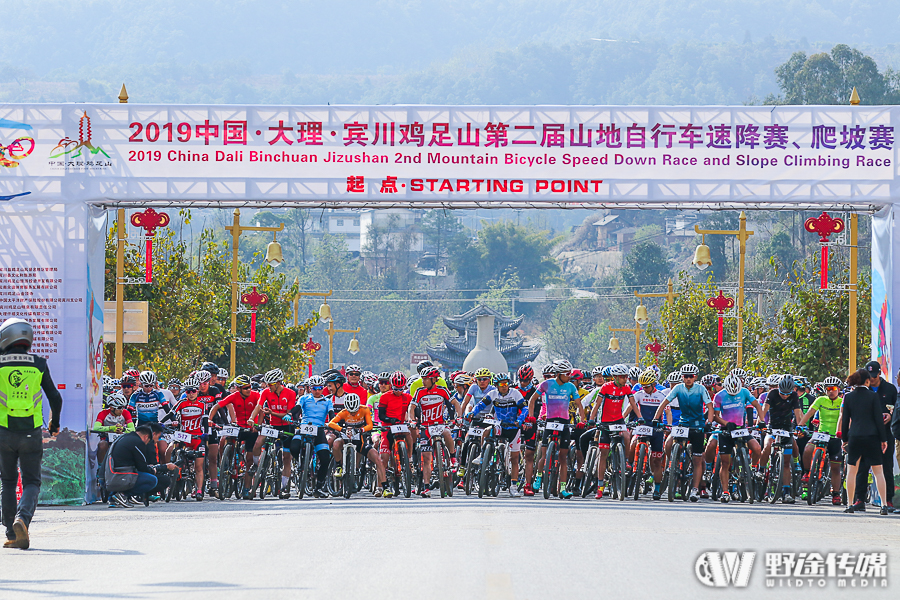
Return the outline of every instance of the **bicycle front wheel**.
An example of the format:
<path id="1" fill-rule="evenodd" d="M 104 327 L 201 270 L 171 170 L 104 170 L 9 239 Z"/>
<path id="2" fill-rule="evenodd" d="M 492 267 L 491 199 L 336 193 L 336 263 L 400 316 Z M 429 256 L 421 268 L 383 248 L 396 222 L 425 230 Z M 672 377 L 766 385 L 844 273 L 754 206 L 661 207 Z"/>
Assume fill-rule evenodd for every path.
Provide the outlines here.
<path id="1" fill-rule="evenodd" d="M 676 493 L 680 488 L 682 473 L 681 456 L 682 452 L 681 443 L 676 443 L 673 447 L 670 457 L 670 461 L 668 488 L 668 502 L 674 502 Z"/>
<path id="2" fill-rule="evenodd" d="M 343 495 L 348 500 L 355 491 L 356 475 L 356 447 L 351 443 L 345 444 L 343 455 L 343 475 L 342 479 Z"/>
<path id="3" fill-rule="evenodd" d="M 612 493 L 612 497 L 624 502 L 626 494 L 626 468 L 623 445 L 621 443 L 615 445 L 611 453 L 612 459 L 612 471 L 611 475 Z"/>
<path id="4" fill-rule="evenodd" d="M 647 456 L 647 446 L 641 443 L 638 455 L 638 460 L 635 464 L 634 473 L 634 492 L 633 497 L 635 501 L 639 500 L 643 485 L 645 463 Z"/>
<path id="5" fill-rule="evenodd" d="M 554 474 L 558 472 L 557 465 L 557 456 L 556 458 L 557 445 L 555 441 L 551 441 L 547 446 L 545 454 L 544 464 L 543 485 L 543 495 L 545 499 L 549 499 L 556 479 Z"/>
<path id="6" fill-rule="evenodd" d="M 398 442 L 398 451 L 401 463 L 401 474 L 403 493 L 405 498 L 410 498 L 412 487 L 412 476 L 410 463 L 405 442 Z"/>

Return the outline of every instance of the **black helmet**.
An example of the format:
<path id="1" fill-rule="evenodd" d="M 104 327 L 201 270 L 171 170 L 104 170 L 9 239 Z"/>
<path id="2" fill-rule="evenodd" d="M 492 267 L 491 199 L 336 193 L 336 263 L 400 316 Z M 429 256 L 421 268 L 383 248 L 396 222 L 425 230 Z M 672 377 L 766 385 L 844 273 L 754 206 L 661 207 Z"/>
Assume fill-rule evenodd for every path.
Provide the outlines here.
<path id="1" fill-rule="evenodd" d="M 779 393 L 787 395 L 791 394 L 794 390 L 795 385 L 793 376 L 789 374 L 785 374 L 781 379 L 778 384 L 778 389 Z"/>
<path id="2" fill-rule="evenodd" d="M 209 372 L 212 376 L 218 376 L 219 372 L 219 367 L 215 363 L 211 362 L 204 362 L 201 367 L 201 370 Z"/>
<path id="3" fill-rule="evenodd" d="M 9 318 L 0 325 L 0 351 L 5 351 L 15 344 L 27 344 L 26 351 L 32 346 L 33 340 L 33 330 L 31 325 L 25 320 L 18 318 Z"/>
<path id="4" fill-rule="evenodd" d="M 258 383 L 262 382 L 264 375 L 262 374 L 254 374 L 251 378 L 252 383 L 253 382 Z"/>
<path id="5" fill-rule="evenodd" d="M 343 374 L 333 368 L 332 370 L 327 371 L 323 374 L 324 376 L 325 383 L 332 383 L 342 385 L 347 381 Z"/>
<path id="6" fill-rule="evenodd" d="M 426 367 L 430 367 L 434 366 L 432 361 L 426 359 L 419 362 L 416 367 L 417 372 L 421 374 L 422 370 Z"/>

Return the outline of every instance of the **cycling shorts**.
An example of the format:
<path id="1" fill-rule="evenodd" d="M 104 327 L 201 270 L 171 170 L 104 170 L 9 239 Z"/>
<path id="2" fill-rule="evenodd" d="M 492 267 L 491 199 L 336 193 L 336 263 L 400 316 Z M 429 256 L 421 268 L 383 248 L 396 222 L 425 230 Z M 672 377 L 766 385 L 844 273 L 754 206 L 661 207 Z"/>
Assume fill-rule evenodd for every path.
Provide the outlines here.
<path id="1" fill-rule="evenodd" d="M 571 427 L 568 426 L 568 420 L 567 416 L 562 418 L 555 418 L 547 419 L 547 422 L 553 422 L 562 423 L 566 425 L 559 433 L 559 449 L 567 449 L 571 440 Z M 549 442 L 551 431 L 545 427 L 542 438 L 541 445 L 543 446 L 547 446 Z"/>
<path id="2" fill-rule="evenodd" d="M 293 424 L 289 425 L 271 426 L 280 432 L 289 434 L 293 434 L 296 428 Z M 280 443 L 282 447 L 282 451 L 286 453 L 290 452 L 290 441 L 285 437 L 279 436 L 277 439 Z"/>
<path id="3" fill-rule="evenodd" d="M 598 440 L 598 447 L 602 449 L 608 449 L 610 446 L 612 435 L 612 433 L 604 428 L 600 427 L 600 432 Z M 602 425 L 624 424 L 626 420 L 622 419 L 602 423 Z"/>
<path id="4" fill-rule="evenodd" d="M 502 429 L 499 437 L 509 442 L 509 447 L 511 452 L 519 452 L 521 449 L 521 435 L 519 429 Z"/>
<path id="5" fill-rule="evenodd" d="M 184 448 L 189 450 L 203 452 L 205 455 L 206 451 L 206 447 L 202 439 L 198 438 L 196 439 L 192 439 L 191 442 L 182 442 Z"/>
<path id="6" fill-rule="evenodd" d="M 325 427 L 317 427 L 317 432 L 315 436 L 312 440 L 315 452 L 330 448 L 328 441 L 326 437 Z M 301 440 L 303 443 L 313 436 L 304 436 L 298 434 L 294 436 L 293 440 Z"/>
<path id="7" fill-rule="evenodd" d="M 843 453 L 841 440 L 834 436 L 832 436 L 828 442 L 826 450 L 828 460 L 832 462 L 841 462 L 843 459 Z"/>
<path id="8" fill-rule="evenodd" d="M 697 456 L 702 455 L 705 449 L 706 441 L 706 437 L 705 432 L 701 429 L 690 428 L 687 440 L 687 442 L 691 444 L 692 448 L 692 455 Z M 676 441 L 682 442 L 684 438 L 677 438 Z"/>
<path id="9" fill-rule="evenodd" d="M 209 433 L 207 437 L 207 445 L 217 445 L 220 443 L 220 439 L 218 431 L 214 429 L 210 429 Z"/>
<path id="10" fill-rule="evenodd" d="M 525 445 L 525 449 L 534 451 L 537 447 L 537 433 L 538 429 L 536 423 L 531 423 L 531 428 L 527 431 L 523 429 L 520 433 L 520 441 Z"/>
<path id="11" fill-rule="evenodd" d="M 649 437 L 650 451 L 653 453 L 662 453 L 664 450 L 664 446 L 665 436 L 663 431 L 658 429 L 654 431 L 653 435 Z M 640 439 L 644 439 L 644 436 L 640 436 L 639 440 Z"/>
<path id="12" fill-rule="evenodd" d="M 730 434 L 724 431 L 721 431 L 714 435 L 717 441 L 718 451 L 718 455 L 732 455 L 735 446 L 734 441 Z"/>
<path id="13" fill-rule="evenodd" d="M 239 433 L 236 439 L 236 442 L 238 446 L 243 443 L 245 453 L 252 452 L 258 438 L 258 433 L 251 430 L 246 430 L 242 429 Z"/>

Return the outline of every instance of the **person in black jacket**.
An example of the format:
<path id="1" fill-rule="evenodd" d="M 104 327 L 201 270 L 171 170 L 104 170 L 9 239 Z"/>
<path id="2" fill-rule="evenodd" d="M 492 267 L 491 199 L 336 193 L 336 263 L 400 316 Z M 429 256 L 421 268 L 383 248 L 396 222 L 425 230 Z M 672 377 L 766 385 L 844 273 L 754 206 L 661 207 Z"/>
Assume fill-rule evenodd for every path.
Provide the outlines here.
<path id="1" fill-rule="evenodd" d="M 860 369 L 847 379 L 847 384 L 857 387 L 844 396 L 839 429 L 843 443 L 843 449 L 848 455 L 848 470 L 846 481 L 848 498 L 855 498 L 856 479 L 862 459 L 871 467 L 882 502 L 881 515 L 888 515 L 888 510 L 885 500 L 886 496 L 884 470 L 881 463 L 883 454 L 887 448 L 887 443 L 880 398 L 867 385 L 874 381 L 866 369 Z M 858 501 L 851 503 L 845 511 L 849 513 L 865 511 L 865 501 Z"/>
<path id="2" fill-rule="evenodd" d="M 121 505 L 125 504 L 123 496 L 135 496 L 143 499 L 145 506 L 149 504 L 149 495 L 151 491 L 160 494 L 170 485 L 169 477 L 165 474 L 166 470 L 173 470 L 177 468 L 173 463 L 162 465 L 148 465 L 146 457 L 152 441 L 155 446 L 164 430 L 157 422 L 137 427 L 134 432 L 125 434 L 114 443 L 110 451 L 115 471 L 130 471 L 137 472 L 137 480 L 132 488 L 128 490 L 121 490 L 110 499 L 110 506 Z"/>
<path id="3" fill-rule="evenodd" d="M 892 425 L 892 412 L 898 398 L 897 388 L 891 383 L 883 378 L 880 363 L 876 361 L 871 361 L 864 367 L 870 374 L 869 387 L 877 394 L 878 398 L 886 435 L 887 449 L 883 452 L 881 462 L 887 487 L 886 505 L 889 512 L 894 512 L 893 500 L 894 494 L 894 436 L 891 431 Z M 860 502 L 864 501 L 870 463 L 864 462 L 857 473 L 856 490 L 856 500 Z"/>

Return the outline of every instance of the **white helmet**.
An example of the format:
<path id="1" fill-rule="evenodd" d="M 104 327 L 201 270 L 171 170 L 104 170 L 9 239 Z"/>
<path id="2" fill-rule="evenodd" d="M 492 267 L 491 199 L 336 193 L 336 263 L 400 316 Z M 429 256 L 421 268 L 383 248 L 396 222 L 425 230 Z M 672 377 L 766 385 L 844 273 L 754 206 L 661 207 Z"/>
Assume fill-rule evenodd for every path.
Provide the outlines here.
<path id="1" fill-rule="evenodd" d="M 612 376 L 628 376 L 629 372 L 628 368 L 623 364 L 617 364 L 612 366 L 610 372 Z"/>
<path id="2" fill-rule="evenodd" d="M 124 396 L 120 393 L 116 392 L 108 396 L 106 400 L 106 405 L 111 409 L 124 409 L 127 405 L 127 401 Z"/>
<path id="3" fill-rule="evenodd" d="M 202 383 L 208 383 L 211 379 L 211 374 L 207 371 L 202 370 L 195 372 L 194 377 L 197 381 L 198 385 Z"/>
<path id="4" fill-rule="evenodd" d="M 218 370 L 217 377 L 223 381 L 227 380 L 229 375 L 227 370 L 223 368 L 219 368 Z"/>
<path id="5" fill-rule="evenodd" d="M 143 385 L 156 385 L 158 380 L 156 374 L 151 371 L 142 371 L 139 376 L 139 382 Z"/>
<path id="6" fill-rule="evenodd" d="M 777 387 L 783 376 L 779 374 L 773 374 L 768 376 L 766 380 L 766 384 L 771 387 Z"/>
<path id="7" fill-rule="evenodd" d="M 310 387 L 325 387 L 325 382 L 323 377 L 319 375 L 314 375 L 307 380 L 307 385 Z"/>
<path id="8" fill-rule="evenodd" d="M 284 381 L 284 375 L 283 371 L 279 368 L 275 368 L 265 373 L 263 380 L 267 384 L 275 383 Z"/>
<path id="9" fill-rule="evenodd" d="M 344 397 L 344 407 L 347 411 L 352 413 L 359 410 L 360 404 L 360 399 L 358 395 L 354 393 L 347 393 Z"/>
<path id="10" fill-rule="evenodd" d="M 723 386 L 726 392 L 732 396 L 736 396 L 742 387 L 742 383 L 740 377 L 732 372 L 725 379 Z"/>
<path id="11" fill-rule="evenodd" d="M 554 372 L 557 374 L 569 374 L 573 369 L 573 367 L 569 361 L 565 359 L 561 359 L 553 362 Z"/>
<path id="12" fill-rule="evenodd" d="M 681 367 L 680 371 L 682 375 L 688 374 L 688 375 L 692 374 L 695 375 L 699 373 L 699 370 L 697 366 L 691 363 L 687 363 Z"/>

